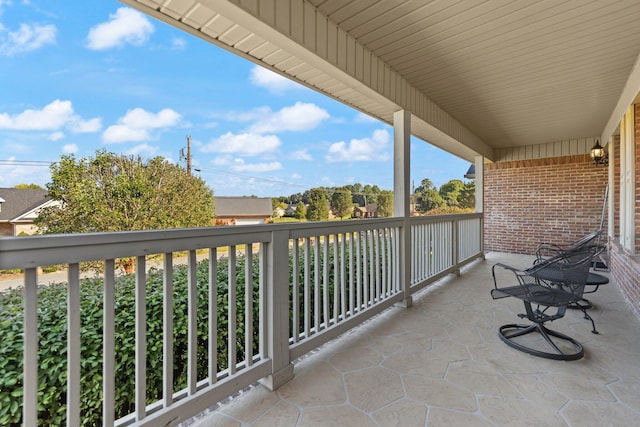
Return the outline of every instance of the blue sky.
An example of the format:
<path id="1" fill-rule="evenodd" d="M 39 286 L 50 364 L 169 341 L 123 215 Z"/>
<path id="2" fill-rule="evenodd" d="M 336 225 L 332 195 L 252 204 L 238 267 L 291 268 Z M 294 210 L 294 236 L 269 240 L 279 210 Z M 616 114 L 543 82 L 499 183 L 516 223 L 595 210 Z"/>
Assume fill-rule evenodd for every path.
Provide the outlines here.
<path id="1" fill-rule="evenodd" d="M 181 148 L 186 148 L 186 136 L 191 136 L 192 165 L 217 196 L 255 195 L 265 197 L 288 195 L 319 186 L 339 186 L 356 183 L 377 185 L 382 189 L 393 189 L 393 128 L 318 93 L 283 78 L 248 61 L 111 0 L 88 1 L 52 0 L 0 0 L 0 187 L 10 187 L 22 183 L 34 183 L 44 186 L 50 178 L 46 164 L 72 152 L 77 158 L 94 156 L 97 149 L 149 158 L 157 155 L 179 163 Z M 412 177 L 416 186 L 427 177 L 438 187 L 451 179 L 462 179 L 470 163 L 415 138 L 412 142 Z"/>

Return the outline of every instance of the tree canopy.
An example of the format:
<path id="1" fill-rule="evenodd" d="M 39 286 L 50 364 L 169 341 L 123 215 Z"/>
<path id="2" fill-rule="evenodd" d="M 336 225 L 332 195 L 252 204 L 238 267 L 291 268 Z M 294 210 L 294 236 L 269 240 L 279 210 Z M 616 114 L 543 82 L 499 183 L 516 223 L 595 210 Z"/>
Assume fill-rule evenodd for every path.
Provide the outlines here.
<path id="1" fill-rule="evenodd" d="M 350 190 L 345 187 L 337 188 L 332 195 L 330 205 L 333 212 L 336 216 L 342 218 L 349 215 L 353 212 L 353 208 L 352 195 Z"/>
<path id="2" fill-rule="evenodd" d="M 312 221 L 320 221 L 328 219 L 328 211 L 327 200 L 324 189 L 319 188 L 314 188 L 309 191 L 309 200 L 308 207 L 306 213 L 307 220 Z"/>
<path id="3" fill-rule="evenodd" d="M 50 197 L 62 203 L 58 206 L 48 207 L 41 212 L 36 222 L 46 233 L 68 233 L 157 229 L 210 226 L 214 217 L 214 200 L 213 193 L 200 178 L 189 175 L 185 169 L 160 157 L 152 158 L 145 162 L 139 157 L 118 155 L 100 149 L 95 156 L 77 160 L 73 155 L 62 156 L 60 161 L 51 166 L 51 182 L 46 185 Z"/>

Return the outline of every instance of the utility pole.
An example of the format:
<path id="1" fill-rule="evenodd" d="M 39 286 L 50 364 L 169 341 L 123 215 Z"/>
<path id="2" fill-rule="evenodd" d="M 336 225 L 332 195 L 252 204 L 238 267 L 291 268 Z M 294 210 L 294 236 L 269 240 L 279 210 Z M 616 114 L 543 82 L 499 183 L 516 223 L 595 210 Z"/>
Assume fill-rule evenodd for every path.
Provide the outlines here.
<path id="1" fill-rule="evenodd" d="M 183 147 L 180 151 L 180 156 L 181 160 L 186 160 L 186 167 L 188 175 L 191 176 L 191 157 L 190 142 L 191 138 L 190 135 L 186 135 L 187 145 L 187 152 L 185 156 L 184 149 Z"/>

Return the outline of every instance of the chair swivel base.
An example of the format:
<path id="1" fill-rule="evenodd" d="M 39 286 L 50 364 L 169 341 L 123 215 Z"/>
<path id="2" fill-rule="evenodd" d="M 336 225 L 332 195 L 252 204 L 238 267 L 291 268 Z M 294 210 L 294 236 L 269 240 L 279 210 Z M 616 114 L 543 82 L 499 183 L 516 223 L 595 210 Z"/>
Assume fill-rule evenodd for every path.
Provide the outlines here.
<path id="1" fill-rule="evenodd" d="M 502 325 L 499 329 L 499 335 L 502 341 L 511 347 L 534 356 L 556 360 L 576 360 L 581 359 L 584 355 L 584 350 L 582 344 L 570 337 L 559 332 L 548 329 L 541 324 L 534 323 L 529 325 L 513 324 Z M 514 338 L 520 337 L 532 333 L 538 333 L 555 352 L 544 351 L 540 349 L 527 346 L 514 340 Z M 553 337 L 566 343 L 574 349 L 572 351 L 566 350 L 561 350 L 549 337 Z"/>

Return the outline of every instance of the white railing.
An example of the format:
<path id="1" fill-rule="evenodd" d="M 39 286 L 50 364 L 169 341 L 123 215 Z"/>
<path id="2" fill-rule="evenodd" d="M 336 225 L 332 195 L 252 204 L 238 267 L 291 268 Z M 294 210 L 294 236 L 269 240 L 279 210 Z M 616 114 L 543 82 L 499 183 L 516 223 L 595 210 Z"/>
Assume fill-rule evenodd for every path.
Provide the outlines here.
<path id="1" fill-rule="evenodd" d="M 457 273 L 462 265 L 482 255 L 482 214 L 461 215 L 424 216 L 411 218 L 411 286 L 414 291 L 423 287 L 445 275 L 453 272 Z"/>
<path id="2" fill-rule="evenodd" d="M 102 313 L 101 344 L 102 410 L 98 417 L 103 425 L 171 425 L 183 421 L 261 379 L 267 386 L 276 387 L 292 375 L 292 361 L 406 297 L 439 276 L 458 270 L 463 263 L 481 255 L 481 214 L 410 218 L 410 234 L 404 230 L 404 218 L 336 222 L 205 228 L 199 229 L 42 236 L 0 239 L 0 270 L 24 268 L 23 311 L 24 344 L 22 370 L 14 374 L 22 383 L 22 421 L 26 427 L 38 425 L 39 383 L 39 361 L 48 349 L 41 344 L 39 324 L 39 267 L 62 263 L 66 268 L 67 309 L 65 314 L 67 371 L 65 396 L 67 425 L 79 425 L 83 417 L 81 373 L 83 339 L 83 296 L 90 283 L 98 283 Z M 411 288 L 402 284 L 402 246 L 410 235 Z M 88 261 L 99 261 L 103 268 L 99 279 L 84 279 L 83 267 Z M 128 313 L 121 300 L 125 281 L 131 282 L 130 297 L 135 302 Z M 133 341 L 133 360 L 125 363 L 125 351 L 120 354 L 123 340 Z M 135 272 L 124 275 L 120 267 L 129 256 L 135 260 Z M 120 388 L 125 380 L 135 389 L 124 403 Z M 131 316 L 130 330 L 122 332 L 122 316 Z"/>

